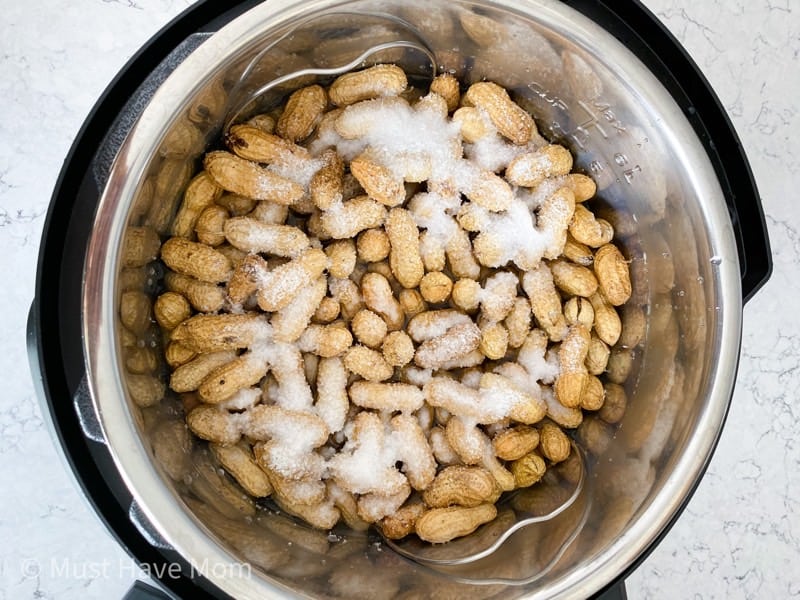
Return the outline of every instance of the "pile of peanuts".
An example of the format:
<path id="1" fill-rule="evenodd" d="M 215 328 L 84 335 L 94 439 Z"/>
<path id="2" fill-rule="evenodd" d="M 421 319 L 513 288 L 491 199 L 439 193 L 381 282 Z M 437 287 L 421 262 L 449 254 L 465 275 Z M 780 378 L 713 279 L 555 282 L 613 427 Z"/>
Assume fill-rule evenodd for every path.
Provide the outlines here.
<path id="1" fill-rule="evenodd" d="M 570 151 L 540 138 L 532 117 L 493 82 L 476 82 L 464 90 L 451 74 L 435 76 L 427 92 L 410 87 L 402 68 L 384 63 L 340 76 L 327 87 L 312 85 L 294 91 L 282 107 L 229 128 L 222 148 L 205 154 L 202 170 L 190 182 L 159 255 L 166 267 L 165 290 L 154 303 L 154 315 L 165 336 L 170 388 L 181 397 L 190 431 L 207 442 L 220 465 L 253 497 L 271 497 L 279 507 L 318 528 L 330 529 L 340 520 L 359 531 L 375 525 L 396 540 L 411 534 L 437 544 L 468 534 L 495 517 L 500 494 L 536 484 L 549 466 L 569 458 L 572 438 L 564 430 L 578 428 L 586 411 L 607 411 L 609 423 L 621 419 L 625 393 L 600 379 L 623 329 L 618 310 L 632 295 L 628 264 L 613 242 L 614 228 L 584 205 L 597 191 L 591 178 L 574 172 Z"/>

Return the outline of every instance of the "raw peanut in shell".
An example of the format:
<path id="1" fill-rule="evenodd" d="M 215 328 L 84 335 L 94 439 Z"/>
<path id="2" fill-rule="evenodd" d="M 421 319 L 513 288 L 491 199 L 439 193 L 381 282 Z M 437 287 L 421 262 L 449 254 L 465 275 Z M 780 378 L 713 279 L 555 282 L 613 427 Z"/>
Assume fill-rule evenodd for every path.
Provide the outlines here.
<path id="1" fill-rule="evenodd" d="M 597 413 L 597 416 L 605 422 L 613 425 L 621 421 L 625 413 L 627 405 L 627 395 L 624 387 L 616 383 L 606 382 L 604 385 L 604 391 L 605 399 L 603 405 Z"/>
<path id="2" fill-rule="evenodd" d="M 409 414 L 421 408 L 424 402 L 424 394 L 417 386 L 398 382 L 387 383 L 368 381 L 356 381 L 350 387 L 349 393 L 351 401 L 356 405 L 365 408 L 389 411 L 401 411 Z"/>
<path id="3" fill-rule="evenodd" d="M 388 168 L 375 161 L 367 151 L 352 160 L 350 164 L 350 171 L 361 185 L 369 197 L 388 207 L 395 207 L 403 203 L 405 199 L 405 189 L 403 179 L 397 176 Z"/>
<path id="4" fill-rule="evenodd" d="M 292 93 L 287 101 L 284 109 L 276 124 L 276 133 L 282 137 L 292 142 L 297 142 L 306 139 L 312 132 L 327 105 L 327 95 L 324 89 L 318 85 L 312 85 L 300 89 Z"/>
<path id="5" fill-rule="evenodd" d="M 204 402 L 210 404 L 216 404 L 228 399 L 241 390 L 256 385 L 267 373 L 267 363 L 263 358 L 248 352 L 217 368 L 210 372 L 197 389 L 200 399 Z"/>
<path id="6" fill-rule="evenodd" d="M 348 349 L 343 358 L 345 367 L 352 372 L 371 382 L 380 382 L 390 379 L 393 373 L 393 368 L 386 362 L 381 353 L 362 345 L 355 345 Z"/>
<path id="7" fill-rule="evenodd" d="M 466 106 L 462 106 L 456 110 L 453 116 L 453 121 L 459 124 L 462 137 L 465 142 L 470 143 L 474 143 L 490 135 L 496 135 L 496 130 L 489 120 L 487 114 L 476 107 Z"/>
<path id="8" fill-rule="evenodd" d="M 205 168 L 217 184 L 222 188 L 228 191 L 258 200 L 270 201 L 285 205 L 292 205 L 303 197 L 305 192 L 302 186 L 270 171 L 256 163 L 246 160 L 235 155 L 224 151 L 216 151 L 206 154 L 204 160 Z"/>
<path id="9" fill-rule="evenodd" d="M 285 307 L 306 287 L 321 276 L 327 265 L 327 257 L 323 251 L 315 248 L 309 248 L 293 260 L 261 275 L 257 295 L 258 304 L 261 309 L 267 312 L 277 311 Z"/>
<path id="10" fill-rule="evenodd" d="M 312 202 L 321 210 L 327 210 L 335 203 L 343 200 L 344 162 L 334 148 L 325 151 L 320 157 L 324 165 L 313 175 L 309 184 L 309 192 Z"/>
<path id="11" fill-rule="evenodd" d="M 511 310 L 503 321 L 508 332 L 508 346 L 511 348 L 518 348 L 523 345 L 530 331 L 533 316 L 530 301 L 524 297 L 517 297 L 515 300 Z"/>
<path id="12" fill-rule="evenodd" d="M 123 326 L 132 332 L 137 335 L 142 335 L 150 325 L 152 313 L 152 306 L 150 297 L 143 292 L 139 291 L 127 291 L 122 294 L 120 298 L 120 320 Z"/>
<path id="13" fill-rule="evenodd" d="M 195 225 L 195 232 L 200 243 L 205 244 L 212 247 L 221 245 L 225 240 L 225 235 L 223 229 L 225 223 L 229 216 L 226 209 L 218 205 L 212 205 L 203 210 L 199 216 Z"/>
<path id="14" fill-rule="evenodd" d="M 593 266 L 594 256 L 592 249 L 587 245 L 578 241 L 570 234 L 568 234 L 563 250 L 563 256 L 569 261 L 585 267 L 589 267 Z"/>
<path id="15" fill-rule="evenodd" d="M 476 204 L 490 211 L 495 212 L 505 211 L 510 207 L 514 197 L 513 191 L 507 182 L 503 179 L 490 171 L 483 170 L 469 178 L 469 182 L 463 190 L 464 195 L 470 200 Z"/>
<path id="16" fill-rule="evenodd" d="M 405 322 L 405 314 L 401 305 L 394 296 L 388 280 L 382 275 L 378 273 L 368 273 L 363 276 L 361 283 L 361 290 L 364 302 L 368 308 L 383 317 L 390 331 L 400 330 Z"/>
<path id="17" fill-rule="evenodd" d="M 510 469 L 514 477 L 516 488 L 527 488 L 541 480 L 545 473 L 546 469 L 546 464 L 543 458 L 535 452 L 531 452 L 512 462 L 510 466 Z"/>
<path id="18" fill-rule="evenodd" d="M 568 325 L 580 323 L 590 329 L 593 328 L 595 316 L 593 307 L 588 299 L 576 296 L 568 300 L 564 305 L 564 316 Z"/>
<path id="19" fill-rule="evenodd" d="M 568 408 L 578 408 L 581 404 L 581 399 L 588 384 L 589 376 L 584 363 L 588 352 L 591 339 L 589 330 L 582 325 L 578 324 L 570 327 L 568 332 L 561 344 L 559 351 L 559 361 L 560 371 L 554 386 L 556 397 L 561 404 Z"/>
<path id="20" fill-rule="evenodd" d="M 452 360 L 465 355 L 478 348 L 481 340 L 481 331 L 474 323 L 466 323 L 449 328 L 446 332 L 439 336 L 425 341 L 417 348 L 414 361 L 417 365 L 423 368 L 437 368 Z"/>
<path id="21" fill-rule="evenodd" d="M 325 253 L 328 255 L 329 261 L 328 271 L 331 276 L 342 279 L 349 277 L 355 269 L 357 257 L 355 243 L 351 238 L 346 240 L 336 240 L 325 247 Z"/>
<path id="22" fill-rule="evenodd" d="M 597 186 L 593 179 L 586 175 L 578 173 L 570 173 L 566 178 L 566 182 L 574 195 L 575 202 L 581 203 L 594 197 L 596 193 Z"/>
<path id="23" fill-rule="evenodd" d="M 500 495 L 501 491 L 491 473 L 483 468 L 476 466 L 453 465 L 446 467 L 438 473 L 433 481 L 423 492 L 423 499 L 426 505 L 431 508 L 439 508 L 454 505 L 469 507 L 474 507 L 487 502 L 495 503 Z"/>
<path id="24" fill-rule="evenodd" d="M 445 100 L 448 112 L 452 112 L 459 106 L 460 100 L 460 85 L 457 79 L 451 73 L 443 73 L 436 76 L 431 83 L 430 87 L 430 91 L 440 96 Z"/>
<path id="25" fill-rule="evenodd" d="M 569 296 L 591 297 L 598 288 L 598 282 L 595 276 L 591 270 L 585 267 L 560 259 L 550 262 L 550 269 L 554 282 L 557 288 Z"/>
<path id="26" fill-rule="evenodd" d="M 159 356 L 153 348 L 135 346 L 124 349 L 123 354 L 125 367 L 129 373 L 140 374 L 146 374 L 153 373 L 159 368 Z"/>
<path id="27" fill-rule="evenodd" d="M 531 116 L 511 100 L 506 90 L 497 84 L 490 82 L 480 82 L 472 85 L 467 89 L 463 99 L 465 104 L 475 106 L 486 111 L 490 119 L 500 133 L 517 145 L 527 144 L 535 131 L 535 125 Z"/>
<path id="28" fill-rule="evenodd" d="M 382 226 L 387 216 L 386 206 L 367 196 L 360 196 L 338 203 L 334 203 L 329 209 L 322 212 L 319 217 L 321 226 L 324 232 L 333 239 L 348 239 L 357 236 L 361 231 Z"/>
<path id="29" fill-rule="evenodd" d="M 168 342 L 164 351 L 164 356 L 167 363 L 173 370 L 187 363 L 197 357 L 197 353 L 194 351 L 177 342 Z"/>
<path id="30" fill-rule="evenodd" d="M 409 535 L 414 532 L 416 522 L 426 509 L 424 503 L 418 500 L 411 500 L 398 509 L 393 515 L 386 516 L 377 523 L 380 528 L 383 535 L 389 539 L 401 539 Z"/>
<path id="31" fill-rule="evenodd" d="M 622 322 L 616 310 L 608 301 L 600 290 L 588 297 L 594 312 L 594 330 L 598 337 L 610 347 L 615 346 L 622 332 Z"/>
<path id="32" fill-rule="evenodd" d="M 619 306 L 625 303 L 630 298 L 632 291 L 629 268 L 627 262 L 614 244 L 606 244 L 597 249 L 595 254 L 594 269 L 599 285 L 605 297 L 612 306 Z"/>
<path id="33" fill-rule="evenodd" d="M 248 494 L 255 497 L 265 497 L 270 495 L 273 489 L 265 472 L 257 465 L 250 449 L 243 444 L 227 446 L 213 443 L 209 447 L 212 453 L 224 468 L 232 475 Z"/>
<path id="34" fill-rule="evenodd" d="M 610 354 L 610 348 L 594 333 L 592 333 L 591 340 L 585 362 L 586 368 L 591 375 L 599 376 L 605 371 Z"/>
<path id="35" fill-rule="evenodd" d="M 272 315 L 271 322 L 275 341 L 294 342 L 303 334 L 317 310 L 327 290 L 327 281 L 325 276 L 321 276 L 300 293 L 285 307 Z"/>
<path id="36" fill-rule="evenodd" d="M 170 230 L 172 235 L 190 239 L 197 220 L 201 213 L 219 199 L 223 191 L 204 170 L 196 175 L 189 183 L 184 193 L 182 202 L 174 219 Z"/>
<path id="37" fill-rule="evenodd" d="M 410 212 L 405 209 L 395 208 L 390 211 L 384 227 L 390 243 L 390 251 L 389 258 L 392 272 L 399 283 L 406 288 L 414 288 L 418 286 L 425 272 L 419 250 L 419 232 Z"/>
<path id="38" fill-rule="evenodd" d="M 407 80 L 405 72 L 395 65 L 387 64 L 381 64 L 356 72 L 347 73 L 338 77 L 331 85 L 328 91 L 330 100 L 335 106 L 346 106 L 360 101 L 383 96 L 397 96 L 407 88 Z"/>
<path id="39" fill-rule="evenodd" d="M 586 387 L 581 396 L 581 409 L 588 411 L 598 411 L 602 406 L 605 399 L 604 389 L 602 381 L 596 376 L 590 374 L 588 378 Z"/>
<path id="40" fill-rule="evenodd" d="M 141 408 L 153 406 L 161 401 L 164 396 L 165 390 L 165 386 L 161 379 L 149 374 L 129 374 L 126 378 L 126 383 L 128 391 L 135 404 Z"/>
<path id="41" fill-rule="evenodd" d="M 444 273 L 440 271 L 433 271 L 425 274 L 419 282 L 419 289 L 423 299 L 434 304 L 438 304 L 444 302 L 449 298 L 453 285 L 452 280 Z"/>
<path id="42" fill-rule="evenodd" d="M 315 354 L 323 358 L 330 358 L 339 356 L 345 352 L 351 347 L 353 340 L 351 332 L 346 328 L 335 322 L 328 325 L 311 324 L 303 333 L 298 340 L 298 346 L 301 351 Z"/>
<path id="43" fill-rule="evenodd" d="M 508 331 L 502 323 L 489 323 L 481 327 L 481 338 L 479 348 L 486 358 L 493 360 L 500 360 L 505 356 L 508 348 L 509 336 Z"/>
<path id="44" fill-rule="evenodd" d="M 156 259 L 158 255 L 161 243 L 157 232 L 150 227 L 131 227 L 126 228 L 123 245 L 122 256 L 122 261 L 123 267 L 130 268 L 141 267 Z"/>
<path id="45" fill-rule="evenodd" d="M 233 361 L 236 357 L 236 353 L 229 350 L 224 350 L 219 352 L 211 352 L 207 354 L 201 354 L 196 358 L 179 367 L 172 372 L 169 383 L 170 388 L 179 393 L 184 392 L 191 392 L 197 389 L 200 384 L 216 369 Z"/>
<path id="46" fill-rule="evenodd" d="M 384 358 L 388 364 L 394 367 L 400 367 L 404 366 L 412 361 L 414 356 L 415 350 L 413 342 L 409 336 L 404 331 L 393 331 L 386 336 L 383 342 L 381 349 Z"/>
<path id="47" fill-rule="evenodd" d="M 539 428 L 540 441 L 539 442 L 539 452 L 546 458 L 554 463 L 562 462 L 569 457 L 571 450 L 571 445 L 569 439 L 559 426 L 549 423 L 543 423 Z"/>
<path id="48" fill-rule="evenodd" d="M 161 258 L 168 267 L 174 271 L 208 283 L 218 283 L 226 281 L 230 278 L 232 271 L 232 265 L 227 257 L 209 246 L 182 238 L 172 237 L 161 246 Z"/>
<path id="49" fill-rule="evenodd" d="M 169 331 L 191 316 L 191 307 L 188 301 L 183 295 L 173 292 L 165 292 L 156 299 L 153 309 L 156 320 L 162 328 Z"/>
<path id="50" fill-rule="evenodd" d="M 479 526 L 492 520 L 497 516 L 497 510 L 494 504 L 485 503 L 474 507 L 453 506 L 444 508 L 435 508 L 425 511 L 417 520 L 415 526 L 415 532 L 422 539 L 431 543 L 444 543 L 458 537 L 464 536 L 476 530 Z"/>
<path id="51" fill-rule="evenodd" d="M 224 288 L 212 283 L 200 281 L 189 276 L 171 272 L 167 272 L 164 277 L 164 282 L 168 290 L 182 294 L 196 311 L 204 313 L 214 313 L 221 309 L 224 304 L 226 295 Z"/>
<path id="52" fill-rule="evenodd" d="M 241 438 L 241 430 L 229 413 L 220 409 L 216 406 L 200 405 L 187 414 L 187 423 L 192 432 L 200 438 L 219 444 L 228 445 L 237 443 Z"/>
<path id="53" fill-rule="evenodd" d="M 504 430 L 493 436 L 492 443 L 496 456 L 503 460 L 512 461 L 521 458 L 536 448 L 540 441 L 539 431 L 535 428 L 527 425 L 519 425 Z"/>
<path id="54" fill-rule="evenodd" d="M 292 258 L 297 256 L 309 247 L 310 243 L 307 235 L 297 227 L 287 225 L 266 223 L 246 216 L 229 218 L 224 224 L 223 232 L 227 240 L 235 247 L 247 253 L 261 253 Z"/>
<path id="55" fill-rule="evenodd" d="M 565 147 L 558 145 L 549 145 L 530 153 L 521 155 L 513 159 L 508 165 L 505 172 L 506 177 L 511 184 L 527 187 L 536 187 L 547 178 L 565 175 L 571 170 L 573 162 L 572 154 Z"/>
<path id="56" fill-rule="evenodd" d="M 611 243 L 614 233 L 611 224 L 601 218 L 597 218 L 589 209 L 582 205 L 578 204 L 575 208 L 572 220 L 569 226 L 569 231 L 572 237 L 578 242 L 593 248 L 599 248 L 605 244 Z"/>
<path id="57" fill-rule="evenodd" d="M 281 137 L 267 132 L 257 127 L 246 124 L 232 125 L 229 130 L 225 140 L 227 146 L 239 157 L 253 163 L 280 163 L 295 160 L 306 160 L 311 157 L 306 149 Z M 247 194 L 241 194 L 247 197 L 261 199 Z"/>
<path id="58" fill-rule="evenodd" d="M 539 326 L 547 333 L 550 340 L 556 342 L 562 340 L 567 331 L 567 326 L 562 309 L 560 297 L 555 287 L 552 273 L 546 264 L 541 264 L 535 269 L 525 272 L 522 278 L 522 287 L 530 301 L 533 314 Z"/>
<path id="59" fill-rule="evenodd" d="M 407 318 L 411 319 L 415 316 L 428 310 L 427 304 L 421 293 L 417 290 L 413 289 L 402 289 L 399 294 L 398 299 L 400 305 Z"/>
<path id="60" fill-rule="evenodd" d="M 356 241 L 358 258 L 363 262 L 378 262 L 382 261 L 388 257 L 390 250 L 390 245 L 388 236 L 383 229 L 376 228 L 374 229 L 368 229 L 360 233 Z"/>
<path id="61" fill-rule="evenodd" d="M 170 339 L 198 352 L 204 353 L 222 350 L 233 350 L 251 347 L 256 342 L 271 335 L 270 327 L 265 316 L 254 313 L 224 314 L 214 315 L 198 314 L 183 322 L 172 331 Z"/>
<path id="62" fill-rule="evenodd" d="M 368 309 L 363 309 L 354 316 L 350 324 L 352 332 L 358 341 L 367 346 L 374 349 L 380 347 L 386 337 L 388 329 L 384 320 L 376 313 Z"/>

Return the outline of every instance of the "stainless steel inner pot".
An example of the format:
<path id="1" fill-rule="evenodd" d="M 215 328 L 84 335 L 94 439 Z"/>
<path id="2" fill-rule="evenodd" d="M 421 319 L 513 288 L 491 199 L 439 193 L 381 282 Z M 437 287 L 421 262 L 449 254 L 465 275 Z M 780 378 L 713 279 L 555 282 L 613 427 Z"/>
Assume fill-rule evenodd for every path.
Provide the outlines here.
<path id="1" fill-rule="evenodd" d="M 602 27 L 559 1 L 542 0 L 478 2 L 381 0 L 271 0 L 252 9 L 203 42 L 158 89 L 118 151 L 97 210 L 85 266 L 83 293 L 83 332 L 91 395 L 105 442 L 136 503 L 135 519 L 152 533 L 153 542 L 173 551 L 203 576 L 202 584 L 239 598 L 298 595 L 349 597 L 588 597 L 614 580 L 642 555 L 675 516 L 705 468 L 721 428 L 733 388 L 740 341 L 742 299 L 737 246 L 722 190 L 704 148 L 678 105 L 650 69 Z M 615 223 L 618 241 L 630 260 L 635 302 L 645 309 L 648 326 L 643 344 L 614 351 L 634 358 L 627 381 L 628 411 L 610 443 L 593 454 L 586 504 L 543 529 L 522 529 L 497 553 L 465 568 L 435 569 L 407 562 L 363 532 L 317 532 L 276 511 L 253 510 L 233 483 L 220 475 L 203 447 L 186 433 L 179 402 L 165 391 L 165 371 L 144 375 L 127 360 L 129 347 L 158 344 L 160 339 L 146 322 L 135 332 L 120 323 L 120 301 L 143 301 L 145 313 L 158 288 L 158 271 L 150 264 L 127 262 L 125 249 L 153 232 L 163 236 L 201 155 L 216 138 L 228 114 L 268 80 L 299 68 L 336 66 L 351 60 L 370 45 L 411 36 L 431 49 L 441 70 L 451 71 L 467 83 L 487 78 L 505 86 L 535 117 L 541 133 L 573 150 L 578 168 L 598 180 L 600 201 Z M 427 57 L 410 49 L 372 59 L 397 62 L 424 81 L 431 75 Z"/>

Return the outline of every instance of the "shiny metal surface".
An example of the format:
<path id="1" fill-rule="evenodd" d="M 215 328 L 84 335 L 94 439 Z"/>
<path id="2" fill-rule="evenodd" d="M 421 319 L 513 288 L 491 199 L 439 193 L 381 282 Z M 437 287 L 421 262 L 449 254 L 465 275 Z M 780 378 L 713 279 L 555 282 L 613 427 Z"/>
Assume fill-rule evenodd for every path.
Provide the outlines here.
<path id="1" fill-rule="evenodd" d="M 98 208 L 85 266 L 83 328 L 91 394 L 110 451 L 139 508 L 163 539 L 194 565 L 223 565 L 202 573 L 223 592 L 241 598 L 357 593 L 366 571 L 372 584 L 387 592 L 447 590 L 476 597 L 586 597 L 613 580 L 651 544 L 678 510 L 706 465 L 724 419 L 735 376 L 741 325 L 741 295 L 736 246 L 722 193 L 709 160 L 680 108 L 646 66 L 599 26 L 559 2 L 545 0 L 521 2 L 353 2 L 269 0 L 211 36 L 180 65 L 156 93 L 120 149 Z M 543 134 L 572 148 L 577 166 L 598 179 L 599 195 L 616 216 L 619 240 L 631 260 L 635 302 L 647 310 L 648 332 L 643 346 L 619 350 L 633 359 L 627 385 L 630 401 L 627 416 L 606 447 L 597 453 L 589 474 L 594 492 L 592 506 L 579 533 L 542 578 L 536 550 L 544 542 L 515 534 L 499 553 L 462 571 L 434 570 L 407 563 L 361 534 L 331 536 L 297 526 L 286 535 L 287 516 L 224 503 L 207 491 L 222 483 L 202 447 L 186 439 L 177 400 L 155 398 L 163 379 L 129 371 L 123 358 L 127 348 L 120 324 L 121 302 L 153 293 L 142 264 L 130 255 L 132 241 L 143 229 L 163 235 L 199 155 L 219 131 L 228 109 L 270 79 L 297 68 L 322 67 L 358 54 L 366 46 L 407 32 L 408 23 L 433 50 L 440 65 L 470 82 L 488 77 L 508 87 L 535 116 Z M 245 560 L 255 565 L 250 577 L 232 577 L 230 568 Z M 411 70 L 419 55 L 392 56 Z M 313 15 L 316 27 L 306 30 L 300 25 Z M 322 28 L 317 18 L 330 11 Z"/>

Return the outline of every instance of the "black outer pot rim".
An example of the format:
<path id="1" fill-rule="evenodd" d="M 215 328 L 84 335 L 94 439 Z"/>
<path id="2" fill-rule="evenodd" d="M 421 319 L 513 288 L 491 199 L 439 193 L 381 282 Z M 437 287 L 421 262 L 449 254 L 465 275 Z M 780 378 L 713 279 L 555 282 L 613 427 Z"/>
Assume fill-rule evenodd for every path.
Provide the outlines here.
<path id="1" fill-rule="evenodd" d="M 75 372 L 82 355 L 79 324 L 70 327 L 80 309 L 80 281 L 75 282 L 75 273 L 82 272 L 86 239 L 70 239 L 67 225 L 74 216 L 72 209 L 96 150 L 130 95 L 180 42 L 196 32 L 210 32 L 259 2 L 255 0 L 240 1 L 232 9 L 228 3 L 200 0 L 166 25 L 133 56 L 101 95 L 76 136 L 55 186 L 42 233 L 35 288 L 28 324 L 28 343 L 34 380 L 45 403 L 60 447 L 84 495 L 114 538 L 148 573 L 155 574 L 155 566 L 169 560 L 132 523 L 127 513 L 131 499 L 104 446 L 85 437 L 72 401 L 83 373 Z M 725 195 L 737 239 L 742 278 L 743 302 L 748 300 L 770 279 L 772 262 L 766 226 L 757 187 L 742 145 L 724 108 L 705 77 L 682 46 L 649 10 L 637 0 L 562 0 L 567 4 L 600 24 L 636 54 L 657 75 L 684 112 L 709 155 Z M 624 597 L 623 579 L 638 567 L 674 525 L 702 479 L 698 476 L 679 510 L 648 548 L 619 577 L 596 596 Z M 197 587 L 201 578 L 190 570 L 184 572 L 197 577 L 161 577 L 161 584 L 180 597 L 219 597 Z M 718 442 L 724 419 L 714 444 Z M 181 557 L 168 557 L 179 562 Z"/>

